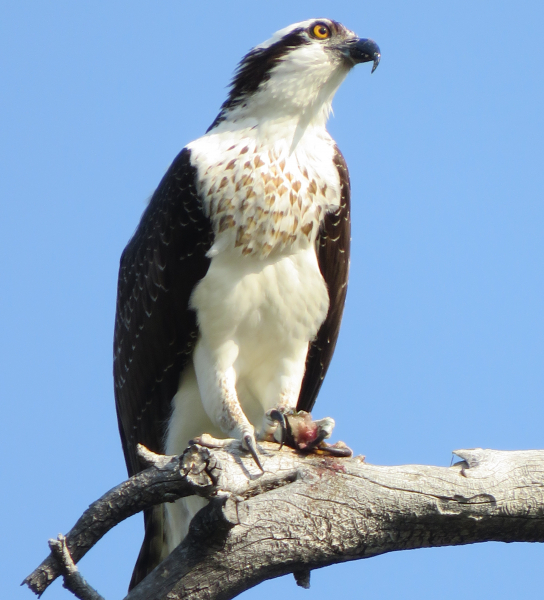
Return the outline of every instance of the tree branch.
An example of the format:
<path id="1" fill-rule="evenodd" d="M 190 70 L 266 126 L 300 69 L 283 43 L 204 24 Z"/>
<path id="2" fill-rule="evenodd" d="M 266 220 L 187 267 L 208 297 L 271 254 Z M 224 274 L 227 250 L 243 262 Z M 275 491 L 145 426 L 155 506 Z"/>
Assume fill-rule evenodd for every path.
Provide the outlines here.
<path id="1" fill-rule="evenodd" d="M 104 598 L 86 582 L 79 572 L 73 561 L 66 544 L 66 538 L 60 533 L 56 540 L 50 538 L 49 543 L 52 554 L 61 566 L 64 580 L 63 584 L 65 588 L 72 592 L 79 600 L 104 600 Z"/>
<path id="2" fill-rule="evenodd" d="M 504 452 L 478 449 L 456 451 L 463 461 L 449 468 L 412 465 L 392 467 L 368 465 L 359 457 L 347 459 L 315 455 L 301 455 L 289 449 L 277 450 L 277 445 L 263 443 L 261 457 L 265 471 L 263 475 L 235 442 L 221 449 L 209 450 L 200 446 L 191 446 L 181 458 L 175 458 L 136 476 L 107 494 L 93 506 L 104 501 L 109 493 L 124 498 L 125 507 L 114 501 L 109 523 L 117 522 L 135 512 L 143 507 L 190 494 L 200 494 L 212 501 L 194 517 L 188 536 L 177 549 L 128 595 L 127 600 L 174 599 L 229 599 L 264 580 L 293 572 L 300 585 L 308 585 L 310 569 L 398 550 L 464 544 L 487 541 L 544 541 L 544 451 Z M 94 533 L 97 523 L 87 522 L 83 535 L 79 533 L 85 514 L 67 537 L 75 540 L 69 551 L 76 562 L 103 533 Z M 50 557 L 25 582 L 39 595 L 60 571 L 56 560 Z M 135 485 L 134 480 L 148 478 L 150 483 L 158 472 L 168 483 L 168 496 L 157 492 L 163 484 L 149 483 L 155 493 Z M 176 464 L 178 471 L 175 492 L 166 472 Z M 137 502 L 128 500 L 123 494 L 134 494 L 141 499 Z"/>
<path id="3" fill-rule="evenodd" d="M 168 457 L 154 454 L 140 445 L 139 454 L 142 461 L 148 468 L 114 488 L 90 505 L 66 536 L 66 548 L 75 564 L 111 529 L 125 519 L 153 505 L 171 501 L 187 495 L 204 494 L 208 488 L 213 489 L 214 483 L 211 477 L 199 470 L 204 463 L 213 476 L 214 460 L 206 449 L 201 449 L 198 455 L 198 467 L 194 465 L 190 451 L 179 457 Z M 63 565 L 52 552 L 31 575 L 22 582 L 38 595 L 41 595 L 45 590 L 62 572 Z"/>

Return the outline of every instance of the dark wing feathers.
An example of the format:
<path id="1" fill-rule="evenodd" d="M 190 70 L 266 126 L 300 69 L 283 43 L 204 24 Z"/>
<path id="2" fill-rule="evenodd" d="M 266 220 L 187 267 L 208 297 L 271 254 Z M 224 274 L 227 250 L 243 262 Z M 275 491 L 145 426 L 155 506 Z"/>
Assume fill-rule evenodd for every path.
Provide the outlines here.
<path id="1" fill-rule="evenodd" d="M 142 443 L 155 452 L 162 452 L 166 425 L 171 409 L 171 401 L 177 390 L 180 374 L 197 338 L 196 315 L 188 307 L 190 296 L 195 284 L 206 274 L 210 260 L 205 256 L 212 243 L 211 224 L 202 210 L 195 186 L 196 170 L 190 163 L 190 151 L 185 149 L 176 158 L 160 183 L 143 215 L 137 230 L 122 254 L 120 265 L 114 344 L 114 376 L 116 403 L 120 432 L 129 474 L 133 475 L 141 469 L 136 454 L 136 443 Z"/>
<path id="2" fill-rule="evenodd" d="M 136 454 L 136 443 L 142 443 L 153 451 L 162 452 L 167 422 L 170 415 L 172 399 L 177 390 L 180 375 L 197 339 L 198 333 L 195 313 L 189 309 L 190 296 L 195 285 L 207 272 L 210 261 L 206 255 L 213 242 L 213 235 L 209 219 L 204 215 L 195 187 L 196 169 L 190 164 L 190 151 L 184 149 L 174 161 L 159 185 L 143 215 L 137 230 L 121 256 L 114 342 L 114 375 L 116 404 L 121 437 L 129 474 L 142 470 Z M 340 209 L 326 216 L 316 243 L 319 265 L 329 291 L 330 305 L 327 317 L 310 347 L 297 409 L 310 411 L 314 404 L 332 356 L 338 335 L 346 293 L 349 264 L 350 226 L 350 191 L 348 171 L 343 157 L 337 149 L 335 161 L 340 176 L 342 196 Z M 145 512 L 146 534 L 133 574 L 130 590 L 161 561 L 163 533 L 163 508 L 159 506 Z"/>
<path id="3" fill-rule="evenodd" d="M 316 241 L 319 266 L 329 291 L 330 303 L 328 314 L 315 339 L 310 345 L 306 363 L 306 368 L 296 409 L 311 412 L 334 352 L 341 322 L 347 290 L 347 286 L 350 258 L 351 227 L 350 222 L 350 188 L 349 175 L 346 163 L 338 147 L 333 158 L 339 174 L 341 186 L 341 202 L 339 210 L 326 214 Z"/>

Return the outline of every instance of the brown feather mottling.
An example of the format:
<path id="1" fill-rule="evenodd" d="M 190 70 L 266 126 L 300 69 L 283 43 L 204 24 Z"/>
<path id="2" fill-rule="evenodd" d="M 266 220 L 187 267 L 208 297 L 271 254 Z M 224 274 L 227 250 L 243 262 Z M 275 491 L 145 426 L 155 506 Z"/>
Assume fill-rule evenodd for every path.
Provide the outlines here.
<path id="1" fill-rule="evenodd" d="M 273 252 L 289 248 L 293 251 L 293 244 L 305 247 L 314 241 L 318 228 L 313 226 L 314 220 L 320 221 L 324 213 L 335 209 L 338 201 L 335 190 L 329 187 L 316 170 L 310 176 L 308 166 L 301 166 L 296 158 L 288 157 L 277 149 L 261 150 L 259 146 L 243 145 L 248 148 L 248 160 L 243 166 L 236 161 L 240 151 L 233 149 L 236 158 L 226 157 L 224 161 L 229 168 L 230 178 L 222 177 L 223 170 L 207 170 L 208 175 L 199 182 L 209 215 L 217 235 L 223 234 L 233 236 L 226 242 L 244 255 L 250 254 L 264 258 Z M 250 238 L 237 233 L 229 233 L 231 229 L 247 231 L 248 218 L 253 218 L 258 226 Z M 214 172 L 218 172 L 216 179 L 222 178 L 218 186 L 214 181 Z M 248 174 L 246 166 L 252 166 L 252 171 Z M 270 228 L 270 223 L 274 223 L 274 231 Z M 231 219 L 224 219 L 229 214 Z"/>

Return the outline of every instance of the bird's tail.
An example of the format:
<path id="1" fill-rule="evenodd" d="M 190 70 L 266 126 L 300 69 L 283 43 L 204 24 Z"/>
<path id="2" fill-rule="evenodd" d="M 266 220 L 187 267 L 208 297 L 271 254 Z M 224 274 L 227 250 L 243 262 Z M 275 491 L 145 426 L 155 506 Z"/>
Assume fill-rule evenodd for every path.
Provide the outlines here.
<path id="1" fill-rule="evenodd" d="M 167 545 L 165 537 L 165 517 L 163 505 L 158 505 L 144 512 L 145 526 L 145 535 L 133 572 L 129 587 L 129 591 L 133 588 L 149 574 L 168 554 Z"/>

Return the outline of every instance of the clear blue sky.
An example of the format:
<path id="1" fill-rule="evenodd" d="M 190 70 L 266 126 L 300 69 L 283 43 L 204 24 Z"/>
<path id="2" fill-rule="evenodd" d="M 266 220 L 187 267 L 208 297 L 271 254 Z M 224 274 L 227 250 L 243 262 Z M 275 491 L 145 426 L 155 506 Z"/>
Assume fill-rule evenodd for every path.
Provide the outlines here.
<path id="1" fill-rule="evenodd" d="M 3 2 L 0 26 L 0 172 L 1 318 L 0 437 L 3 453 L 0 531 L 3 542 L 0 579 L 3 597 L 31 599 L 31 593 L 17 584 L 47 555 L 47 538 L 68 530 L 88 504 L 126 476 L 114 410 L 111 369 L 112 339 L 118 261 L 147 201 L 171 160 L 186 143 L 202 134 L 216 115 L 236 63 L 247 50 L 283 26 L 306 18 L 328 16 L 377 41 L 382 49 L 382 64 L 372 77 L 368 64 L 356 68 L 337 94 L 330 129 L 350 165 L 353 193 L 353 257 L 348 302 L 338 348 L 314 414 L 336 418 L 336 436 L 375 464 L 423 463 L 448 466 L 453 449 L 478 446 L 499 449 L 544 448 L 544 204 L 544 3 L 535 1 L 361 1 L 189 2 L 182 1 L 46 2 Z M 397 553 L 313 572 L 311 591 L 297 589 L 291 576 L 269 582 L 245 594 L 244 598 L 317 600 L 336 596 L 389 599 L 501 599 L 540 597 L 544 548 L 536 545 L 484 545 Z M 80 564 L 85 576 L 109 600 L 122 597 L 140 544 L 142 525 L 138 516 L 109 534 Z M 69 597 L 58 582 L 43 597 L 52 600 Z"/>

